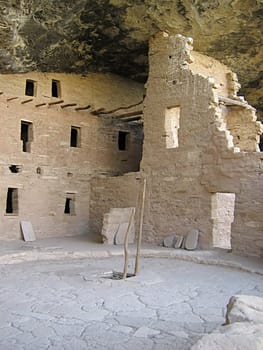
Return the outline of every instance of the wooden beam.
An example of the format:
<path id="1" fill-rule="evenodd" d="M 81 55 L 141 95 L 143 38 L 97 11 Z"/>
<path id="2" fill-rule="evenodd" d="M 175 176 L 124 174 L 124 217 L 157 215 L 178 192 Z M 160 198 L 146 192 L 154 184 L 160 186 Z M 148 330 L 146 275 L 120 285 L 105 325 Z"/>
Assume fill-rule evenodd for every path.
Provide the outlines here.
<path id="1" fill-rule="evenodd" d="M 11 98 L 7 98 L 6 101 L 8 102 L 19 98 L 17 97 L 9 97 Z"/>
<path id="2" fill-rule="evenodd" d="M 220 102 L 222 102 L 227 105 L 232 106 L 238 106 L 246 108 L 247 108 L 251 107 L 248 104 L 248 103 L 243 102 L 229 98 L 225 97 L 218 96 L 219 103 Z"/>
<path id="3" fill-rule="evenodd" d="M 21 100 L 21 104 L 25 104 L 29 102 L 33 101 L 33 98 L 29 99 L 26 100 L 22 101 Z"/>
<path id="4" fill-rule="evenodd" d="M 120 110 L 127 110 L 131 108 L 139 105 L 143 103 L 143 100 L 140 101 L 134 104 L 127 106 L 122 106 L 115 109 L 109 111 L 105 111 L 105 109 L 102 113 L 101 111 L 101 114 L 111 114 Z"/>
<path id="5" fill-rule="evenodd" d="M 126 114 L 117 115 L 113 116 L 115 120 L 116 119 L 120 119 L 128 117 L 130 117 L 140 116 L 144 113 L 141 111 L 133 111 L 135 112 L 124 113 Z"/>
<path id="6" fill-rule="evenodd" d="M 48 106 L 59 104 L 63 103 L 65 101 L 63 100 L 60 100 L 56 101 L 52 101 L 48 103 Z"/>
<path id="7" fill-rule="evenodd" d="M 60 106 L 62 109 L 75 106 L 78 104 L 74 103 L 67 103 L 69 104 L 65 104 Z"/>
<path id="8" fill-rule="evenodd" d="M 121 121 L 126 122 L 137 121 L 142 119 L 142 115 L 140 116 L 133 116 L 120 119 Z"/>
<path id="9" fill-rule="evenodd" d="M 36 104 L 35 107 L 40 107 L 46 105 L 46 103 L 38 103 L 40 104 Z"/>
<path id="10" fill-rule="evenodd" d="M 87 110 L 92 108 L 92 106 L 90 105 L 86 105 L 88 106 L 76 107 L 75 109 L 76 111 Z"/>
<path id="11" fill-rule="evenodd" d="M 105 114 L 106 113 L 104 108 L 99 108 L 99 109 L 92 111 L 91 114 L 95 115 L 99 115 L 101 112 L 101 114 Z"/>

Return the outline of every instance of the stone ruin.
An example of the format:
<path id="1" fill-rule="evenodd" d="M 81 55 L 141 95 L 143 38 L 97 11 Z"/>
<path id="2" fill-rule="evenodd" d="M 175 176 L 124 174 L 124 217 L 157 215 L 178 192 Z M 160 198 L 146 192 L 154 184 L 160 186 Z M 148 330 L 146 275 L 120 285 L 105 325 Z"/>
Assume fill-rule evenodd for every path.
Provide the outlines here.
<path id="1" fill-rule="evenodd" d="M 146 96 L 142 85 L 113 75 L 94 74 L 78 75 L 33 73 L 0 76 L 0 106 L 1 110 L 0 165 L 1 176 L 0 185 L 1 239 L 20 238 L 20 221 L 31 222 L 37 237 L 94 233 L 100 238 L 104 216 L 112 208 L 136 208 L 135 229 L 138 230 L 142 178 L 147 181 L 143 235 L 145 241 L 159 243 L 166 237 L 174 234 L 185 237 L 193 230 L 199 230 L 199 249 L 222 248 L 246 255 L 263 256 L 263 243 L 262 154 L 258 146 L 262 128 L 261 123 L 256 120 L 255 110 L 238 93 L 239 86 L 236 76 L 225 66 L 214 59 L 193 51 L 192 40 L 179 35 L 171 36 L 166 33 L 160 33 L 151 39 L 149 51 L 149 76 L 146 86 Z"/>

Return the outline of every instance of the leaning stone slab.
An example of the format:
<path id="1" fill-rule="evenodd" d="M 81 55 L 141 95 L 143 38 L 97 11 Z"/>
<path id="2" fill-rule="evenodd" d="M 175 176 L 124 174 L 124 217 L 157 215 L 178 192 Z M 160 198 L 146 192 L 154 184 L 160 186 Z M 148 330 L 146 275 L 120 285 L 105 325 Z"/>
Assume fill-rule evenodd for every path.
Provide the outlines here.
<path id="1" fill-rule="evenodd" d="M 183 236 L 175 236 L 174 246 L 172 246 L 176 249 L 177 249 L 181 248 L 183 244 L 184 238 Z"/>
<path id="2" fill-rule="evenodd" d="M 199 231 L 197 230 L 191 230 L 187 235 L 184 242 L 184 248 L 188 250 L 195 250 L 197 247 L 198 243 Z"/>
<path id="3" fill-rule="evenodd" d="M 170 235 L 172 236 L 166 236 L 168 237 L 164 238 L 163 242 L 163 246 L 169 248 L 170 248 L 174 247 L 174 244 L 176 239 L 175 235 Z"/>
<path id="4" fill-rule="evenodd" d="M 226 324 L 231 324 L 235 322 L 244 322 L 263 323 L 263 298 L 255 296 L 247 295 L 236 295 L 231 297 L 227 306 L 226 319 Z M 262 326 L 263 329 L 263 325 Z"/>
<path id="5" fill-rule="evenodd" d="M 103 226 L 101 234 L 103 243 L 106 244 L 112 245 L 114 244 L 114 240 L 119 227 L 119 224 L 105 223 L 105 221 L 103 221 Z"/>
<path id="6" fill-rule="evenodd" d="M 191 347 L 191 350 L 263 350 L 263 329 L 262 324 L 255 324 L 247 322 L 239 322 L 229 325 L 220 327 L 218 330 L 201 338 L 198 342 Z"/>
<path id="7" fill-rule="evenodd" d="M 120 244 L 124 244 L 126 234 L 128 229 L 129 223 L 127 222 L 123 223 L 122 222 L 119 226 L 114 239 L 114 244 L 118 245 Z M 131 231 L 130 231 L 128 239 L 128 243 L 134 243 L 134 222 L 132 222 L 132 224 Z"/>
<path id="8" fill-rule="evenodd" d="M 123 244 L 131 216 L 132 211 L 136 208 L 130 207 L 128 208 L 111 208 L 109 213 L 104 214 L 102 231 L 101 234 L 103 243 L 111 245 L 116 244 Z M 134 218 L 131 223 L 131 228 L 128 243 L 134 243 L 135 239 L 135 229 Z"/>
<path id="9" fill-rule="evenodd" d="M 36 239 L 34 231 L 32 225 L 30 221 L 22 221 L 20 222 L 22 234 L 25 241 L 35 241 Z"/>

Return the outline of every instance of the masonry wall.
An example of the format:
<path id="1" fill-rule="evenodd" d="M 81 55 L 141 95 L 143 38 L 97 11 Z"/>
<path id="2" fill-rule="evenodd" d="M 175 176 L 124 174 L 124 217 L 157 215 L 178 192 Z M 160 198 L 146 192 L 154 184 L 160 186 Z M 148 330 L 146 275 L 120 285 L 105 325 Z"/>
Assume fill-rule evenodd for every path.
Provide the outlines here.
<path id="1" fill-rule="evenodd" d="M 122 174 L 128 171 L 138 171 L 141 154 L 142 132 L 140 127 L 94 115 L 90 112 L 97 108 L 111 110 L 139 103 L 142 99 L 143 89 L 141 85 L 110 75 L 91 75 L 87 77 L 68 75 L 34 73 L 23 75 L 8 75 L 0 76 L 0 89 L 3 93 L 0 97 L 0 118 L 1 122 L 0 135 L 0 230 L 1 234 L 0 239 L 20 238 L 20 220 L 26 220 L 31 221 L 37 238 L 64 235 L 87 234 L 89 229 L 90 185 L 91 178 L 96 174 L 104 173 L 115 174 Z M 31 143 L 30 152 L 23 152 L 23 142 L 21 138 L 21 121 L 32 123 L 33 137 Z M 15 188 L 18 192 L 18 212 L 6 213 L 7 194 L 8 188 Z M 37 96 L 24 96 L 25 82 L 26 78 L 33 79 L 37 82 Z M 60 80 L 62 94 L 60 98 L 50 98 L 50 83 L 53 78 Z M 118 146 L 118 137 L 119 131 L 129 132 L 129 147 L 125 150 L 120 150 Z M 73 148 L 70 144 L 72 127 L 77 128 L 79 135 L 78 146 Z M 70 213 L 64 213 L 67 196 L 73 201 L 74 211 Z M 91 104 L 92 110 L 76 110 L 75 108 Z M 20 172 L 14 173 L 10 171 L 10 165 L 17 165 Z M 49 102 L 59 101 L 63 99 L 63 103 L 48 105 Z M 62 108 L 61 105 L 71 103 L 75 105 Z"/>
<path id="2" fill-rule="evenodd" d="M 145 135 L 141 169 L 148 182 L 147 191 L 146 212 L 144 224 L 145 239 L 151 241 L 160 241 L 169 234 L 186 235 L 191 229 L 198 229 L 200 233 L 200 248 L 212 248 L 215 241 L 220 242 L 221 237 L 213 237 L 213 232 L 221 233 L 215 229 L 215 221 L 212 210 L 212 198 L 217 193 L 228 193 L 235 199 L 234 220 L 231 226 L 230 241 L 234 252 L 250 255 L 262 256 L 263 243 L 262 236 L 263 229 L 262 220 L 262 154 L 258 152 L 258 143 L 262 128 L 256 118 L 255 111 L 241 98 L 237 97 L 238 84 L 235 76 L 221 63 L 212 64 L 214 60 L 192 52 L 192 40 L 180 36 L 170 37 L 166 34 L 159 34 L 150 42 L 150 68 L 146 98 L 144 104 L 144 131 Z M 166 112 L 175 109 L 180 112 L 179 127 L 176 122 L 172 127 L 175 132 L 167 126 Z M 178 137 L 173 148 L 167 138 L 176 137 L 177 133 Z M 225 212 L 227 217 L 233 216 L 221 207 L 221 213 Z M 222 228 L 222 237 L 225 233 L 226 227 Z"/>
<path id="3" fill-rule="evenodd" d="M 140 201 L 142 189 L 142 181 L 139 173 L 134 172 L 134 173 L 125 174 L 124 176 L 108 177 L 110 176 L 99 176 L 92 179 L 90 184 L 92 189 L 90 199 L 90 230 L 101 242 L 101 233 L 104 214 L 109 212 L 111 208 L 117 208 L 134 207 L 136 208 L 135 217 L 135 222 L 136 230 L 138 231 L 139 218 L 141 205 L 141 201 Z"/>

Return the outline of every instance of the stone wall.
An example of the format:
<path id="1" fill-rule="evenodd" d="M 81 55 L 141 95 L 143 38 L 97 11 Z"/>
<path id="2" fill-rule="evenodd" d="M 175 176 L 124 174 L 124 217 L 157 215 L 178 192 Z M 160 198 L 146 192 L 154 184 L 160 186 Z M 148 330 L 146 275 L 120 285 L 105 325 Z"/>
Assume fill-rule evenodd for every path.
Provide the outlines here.
<path id="1" fill-rule="evenodd" d="M 112 110 L 137 104 L 142 100 L 143 89 L 141 85 L 110 75 L 93 74 L 88 76 L 31 73 L 22 75 L 0 76 L 0 111 L 1 116 L 0 141 L 0 208 L 1 218 L 0 223 L 1 239 L 20 238 L 20 220 L 31 221 L 37 237 L 80 234 L 88 232 L 90 196 L 90 181 L 93 176 L 100 173 L 119 174 L 138 170 L 141 154 L 142 132 L 141 127 L 97 115 L 92 115 L 92 111 L 101 108 Z M 27 153 L 23 147 L 23 140 L 21 140 L 21 120 L 30 130 L 27 141 L 30 145 Z M 25 79 L 35 80 L 36 84 L 36 96 L 25 96 Z M 118 146 L 119 131 L 129 133 L 129 147 L 121 151 Z M 51 97 L 51 79 L 60 80 L 61 97 Z M 78 141 L 71 145 L 72 128 L 76 129 Z M 13 208 L 7 208 L 8 196 L 8 188 L 11 199 Z M 90 109 L 79 110 L 76 108 L 91 105 Z"/>
<path id="2" fill-rule="evenodd" d="M 244 254 L 262 256 L 263 243 L 262 236 L 263 226 L 262 215 L 263 203 L 261 197 L 263 183 L 261 178 L 262 158 L 258 145 L 262 127 L 256 120 L 255 110 L 249 106 L 243 98 L 237 96 L 239 85 L 234 74 L 225 66 L 205 56 L 192 52 L 192 40 L 179 36 L 171 37 L 163 32 L 151 40 L 149 53 L 150 69 L 147 85 L 147 93 L 144 104 L 144 145 L 141 169 L 147 180 L 147 193 L 145 227 L 148 241 L 159 241 L 169 234 L 186 235 L 191 229 L 198 229 L 200 233 L 200 248 L 208 248 L 222 244 L 221 248 L 231 247 L 235 251 Z M 215 219 L 212 204 L 216 194 L 227 194 L 236 200 L 233 208 L 229 209 L 223 203 L 219 212 L 221 217 Z M 174 124 L 174 135 L 167 129 L 166 110 L 179 109 L 179 125 Z M 167 138 L 176 137 L 177 133 L 177 142 L 167 142 Z M 232 228 L 230 239 L 225 233 Z M 225 223 L 219 230 L 218 223 Z"/>
<path id="3" fill-rule="evenodd" d="M 90 231 L 101 240 L 101 233 L 104 214 L 109 212 L 111 208 L 117 208 L 134 207 L 136 208 L 135 217 L 135 226 L 138 231 L 138 222 L 140 206 L 140 202 L 142 187 L 142 183 L 139 173 L 130 173 L 123 176 L 110 177 L 108 176 L 98 176 L 93 178 L 90 183 L 92 191 L 91 190 L 89 218 L 90 220 Z"/>

